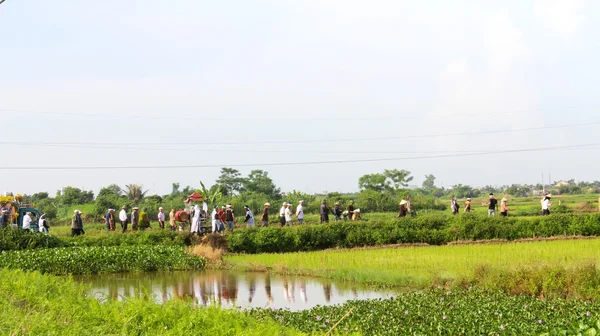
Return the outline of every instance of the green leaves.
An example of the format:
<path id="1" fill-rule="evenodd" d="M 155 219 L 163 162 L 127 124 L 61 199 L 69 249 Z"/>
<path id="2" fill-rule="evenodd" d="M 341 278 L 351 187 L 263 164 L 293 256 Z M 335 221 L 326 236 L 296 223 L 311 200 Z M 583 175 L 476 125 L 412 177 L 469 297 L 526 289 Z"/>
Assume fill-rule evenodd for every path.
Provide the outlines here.
<path id="1" fill-rule="evenodd" d="M 600 328 L 597 315 L 588 312 L 600 312 L 600 305 L 576 300 L 540 300 L 525 296 L 512 296 L 496 292 L 490 292 L 476 289 L 455 291 L 438 289 L 421 292 L 401 293 L 395 298 L 384 300 L 364 300 L 350 301 L 342 305 L 330 306 L 318 306 L 310 310 L 293 312 L 287 310 L 255 309 L 249 311 L 248 315 L 264 321 L 276 321 L 308 333 L 325 331 L 342 319 L 341 323 L 336 327 L 337 334 L 348 335 L 358 332 L 364 335 L 493 335 L 533 335 L 537 334 L 556 335 L 597 335 Z M 349 310 L 353 310 L 346 318 L 342 320 Z M 572 328 L 567 327 L 573 324 Z"/>
<path id="2" fill-rule="evenodd" d="M 77 274 L 114 273 L 127 272 L 144 272 L 162 270 L 174 270 L 203 269 L 206 263 L 206 259 L 186 253 L 183 247 L 152 245 L 134 245 L 136 246 L 90 247 L 77 247 L 15 251 L 5 251 L 0 254 L 0 267 L 14 269 L 33 270 L 56 275 Z"/>

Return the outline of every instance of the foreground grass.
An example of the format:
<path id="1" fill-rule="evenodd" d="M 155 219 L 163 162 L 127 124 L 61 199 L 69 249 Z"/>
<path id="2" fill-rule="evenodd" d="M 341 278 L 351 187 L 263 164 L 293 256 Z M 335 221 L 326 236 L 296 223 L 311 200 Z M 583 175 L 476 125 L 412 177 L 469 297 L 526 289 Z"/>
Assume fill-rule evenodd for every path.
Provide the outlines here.
<path id="1" fill-rule="evenodd" d="M 172 300 L 164 304 L 157 304 L 149 300 L 135 299 L 101 302 L 91 297 L 87 297 L 83 286 L 69 279 L 16 270 L 12 271 L 0 269 L 0 314 L 0 334 L 5 335 L 137 335 L 301 335 L 302 333 L 282 326 L 275 322 L 265 321 L 261 322 L 232 310 L 222 310 L 218 308 L 198 308 L 187 302 L 176 300 Z"/>
<path id="2" fill-rule="evenodd" d="M 438 246 L 371 249 L 339 250 L 281 254 L 236 255 L 225 256 L 225 260 L 229 267 L 242 270 L 270 271 L 275 273 L 318 276 L 341 280 L 383 285 L 403 286 L 418 288 L 441 285 L 463 285 L 480 284 L 487 288 L 500 289 L 513 294 L 523 293 L 547 297 L 568 297 L 599 298 L 600 275 L 595 265 L 600 258 L 600 238 L 579 240 L 551 241 L 478 245 Z"/>

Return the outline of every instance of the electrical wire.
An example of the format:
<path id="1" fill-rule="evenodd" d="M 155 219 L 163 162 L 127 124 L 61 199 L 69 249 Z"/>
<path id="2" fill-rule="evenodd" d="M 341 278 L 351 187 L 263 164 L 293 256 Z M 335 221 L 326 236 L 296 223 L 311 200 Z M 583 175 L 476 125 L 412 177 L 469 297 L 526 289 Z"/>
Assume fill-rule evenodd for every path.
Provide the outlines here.
<path id="1" fill-rule="evenodd" d="M 105 145 L 109 146 L 113 145 L 126 146 L 149 145 L 160 146 L 204 145 L 202 146 L 213 145 L 237 145 L 260 144 L 283 144 L 306 143 L 346 142 L 381 141 L 431 138 L 480 135 L 535 131 L 543 130 L 562 129 L 566 128 L 599 125 L 600 121 L 591 122 L 545 126 L 524 128 L 493 130 L 440 134 L 412 135 L 403 136 L 383 137 L 361 138 L 331 139 L 289 140 L 254 141 L 234 142 L 188 142 L 154 143 L 148 142 L 144 143 L 106 142 L 54 142 L 14 141 L 0 141 L 0 145 L 37 145 L 41 144 L 48 145 L 88 145 L 92 146 L 96 145 L 101 146 Z"/>
<path id="2" fill-rule="evenodd" d="M 600 145 L 600 143 L 592 143 L 587 144 L 564 146 L 559 146 L 524 149 L 504 150 L 492 152 L 453 154 L 424 156 L 395 158 L 361 159 L 347 160 L 319 161 L 293 162 L 269 163 L 235 164 L 222 164 L 200 165 L 141 166 L 65 166 L 45 167 L 39 166 L 29 167 L 25 166 L 21 167 L 0 167 L 0 170 L 120 170 L 143 169 L 167 169 L 208 168 L 235 167 L 249 167 L 272 166 L 296 166 L 313 165 L 330 164 L 353 163 L 399 161 L 442 158 L 461 157 L 488 155 L 493 155 L 511 153 L 518 153 L 557 150 L 570 149 L 577 149 L 585 147 Z"/>
<path id="3" fill-rule="evenodd" d="M 319 116 L 308 118 L 304 117 L 294 118 L 258 118 L 254 117 L 250 118 L 246 117 L 221 117 L 203 116 L 199 117 L 181 116 L 174 116 L 170 114 L 166 116 L 128 115 L 114 115 L 98 113 L 81 113 L 45 111 L 35 111 L 29 110 L 0 108 L 0 112 L 23 113 L 72 117 L 108 118 L 117 119 L 152 120 L 187 120 L 210 121 L 215 121 L 219 122 L 232 120 L 250 122 L 248 121 L 261 122 L 267 121 L 271 122 L 292 121 L 296 122 L 301 121 L 333 121 L 340 120 L 340 118 L 332 118 L 322 117 L 322 112 Z M 474 112 L 470 113 L 466 112 L 462 112 L 432 115 L 419 115 L 412 112 L 408 115 L 394 114 L 396 115 L 371 116 L 367 118 L 352 118 L 344 121 L 366 121 L 395 120 L 400 119 L 404 120 L 449 118 L 457 116 L 478 116 L 485 117 L 501 115 L 512 115 L 527 112 L 531 112 L 551 110 L 563 110 L 575 108 L 590 107 L 595 107 L 600 106 L 597 104 L 584 104 L 580 105 L 545 107 L 490 113 Z M 195 112 L 195 114 L 200 114 L 200 112 Z M 244 113 L 247 115 L 251 113 Z"/>

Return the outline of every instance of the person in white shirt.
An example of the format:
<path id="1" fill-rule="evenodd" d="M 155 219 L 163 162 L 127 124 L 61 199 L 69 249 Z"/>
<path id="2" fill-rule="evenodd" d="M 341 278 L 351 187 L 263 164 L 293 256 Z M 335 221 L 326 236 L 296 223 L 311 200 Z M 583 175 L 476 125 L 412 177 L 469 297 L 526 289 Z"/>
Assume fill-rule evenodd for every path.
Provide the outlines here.
<path id="1" fill-rule="evenodd" d="M 119 214 L 119 220 L 121 224 L 123 233 L 127 232 L 128 220 L 128 215 L 126 210 L 126 206 L 123 206 L 122 209 Z"/>
<path id="2" fill-rule="evenodd" d="M 29 232 L 31 227 L 32 217 L 31 219 L 31 214 L 32 213 L 28 212 L 24 215 L 22 223 L 22 227 L 25 231 Z"/>
<path id="3" fill-rule="evenodd" d="M 39 232 L 47 234 L 49 234 L 48 226 L 45 218 L 46 216 L 46 214 L 42 214 L 38 222 Z"/>
<path id="4" fill-rule="evenodd" d="M 159 207 L 159 212 L 157 216 L 157 218 L 159 223 L 159 227 L 162 229 L 164 229 L 165 225 L 165 215 L 163 207 Z"/>
<path id="5" fill-rule="evenodd" d="M 199 234 L 199 225 L 200 221 L 201 209 L 199 205 L 197 204 L 192 208 L 194 209 L 194 213 L 191 225 L 191 233 L 194 234 L 194 233 Z"/>
<path id="6" fill-rule="evenodd" d="M 291 226 L 292 224 L 293 217 L 292 210 L 291 211 L 292 204 L 287 204 L 287 206 L 284 212 L 285 222 L 286 220 L 286 225 Z"/>
<path id="7" fill-rule="evenodd" d="M 219 229 L 219 222 L 220 220 L 218 214 L 218 206 L 215 206 L 212 213 L 211 212 L 212 228 L 212 233 L 214 233 L 218 231 Z"/>
<path id="8" fill-rule="evenodd" d="M 279 216 L 281 226 L 285 226 L 286 221 L 285 218 L 285 210 L 287 207 L 287 202 L 284 202 L 281 208 L 280 207 Z"/>
<path id="9" fill-rule="evenodd" d="M 248 227 L 253 227 L 255 226 L 255 222 L 253 214 L 250 208 L 246 205 L 244 208 L 246 212 L 244 220 Z"/>
<path id="10" fill-rule="evenodd" d="M 545 196 L 541 203 L 542 203 L 542 214 L 543 216 L 550 215 L 551 199 L 552 196 L 549 194 Z"/>
<path id="11" fill-rule="evenodd" d="M 296 212 L 296 216 L 298 220 L 298 222 L 301 226 L 303 223 L 304 216 L 303 207 L 304 202 L 302 199 L 300 202 L 299 200 L 299 204 L 297 207 Z"/>

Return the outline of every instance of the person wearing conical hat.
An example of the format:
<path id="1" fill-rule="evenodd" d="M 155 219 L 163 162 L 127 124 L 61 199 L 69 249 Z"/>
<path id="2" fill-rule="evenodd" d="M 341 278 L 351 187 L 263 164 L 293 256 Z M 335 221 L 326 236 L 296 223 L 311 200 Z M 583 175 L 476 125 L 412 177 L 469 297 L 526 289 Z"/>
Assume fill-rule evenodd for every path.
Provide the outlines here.
<path id="1" fill-rule="evenodd" d="M 408 212 L 407 203 L 409 203 L 405 200 L 403 200 L 399 203 L 400 209 L 399 207 L 399 212 L 398 216 L 399 218 L 403 217 L 407 217 L 406 216 Z"/>
<path id="2" fill-rule="evenodd" d="M 500 215 L 503 217 L 507 217 L 509 209 L 507 205 L 507 201 L 508 201 L 507 197 L 503 197 L 501 201 L 500 210 Z"/>

